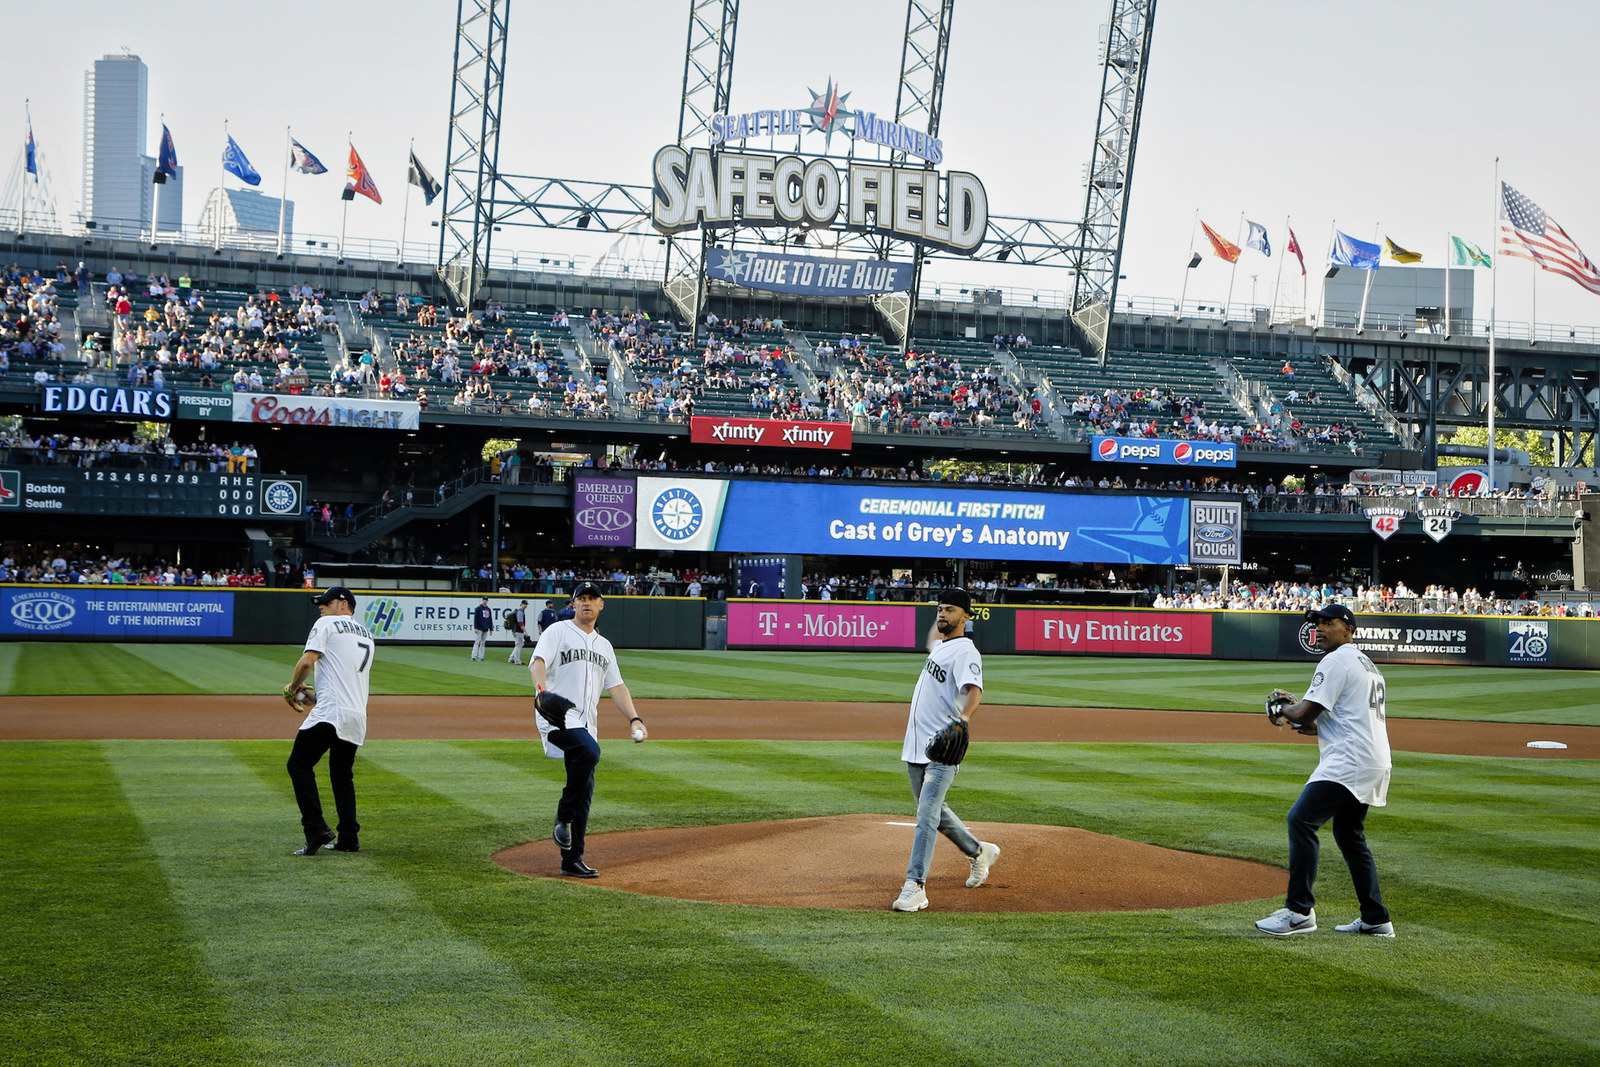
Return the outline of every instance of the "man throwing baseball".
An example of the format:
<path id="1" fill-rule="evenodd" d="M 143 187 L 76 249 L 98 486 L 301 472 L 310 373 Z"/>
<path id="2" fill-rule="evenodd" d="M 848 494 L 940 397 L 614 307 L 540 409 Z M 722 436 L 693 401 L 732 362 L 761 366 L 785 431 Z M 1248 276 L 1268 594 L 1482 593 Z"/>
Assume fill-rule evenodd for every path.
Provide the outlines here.
<path id="1" fill-rule="evenodd" d="M 359 832 L 352 762 L 366 735 L 370 669 L 376 642 L 366 628 L 352 617 L 357 600 L 349 589 L 338 585 L 312 597 L 321 615 L 311 630 L 284 695 L 292 707 L 307 714 L 296 736 L 287 767 L 300 813 L 306 844 L 293 855 L 311 856 L 330 844 L 335 851 L 359 852 Z M 314 768 L 324 754 L 329 754 L 329 775 L 338 818 L 337 836 L 324 819 Z M 315 673 L 314 689 L 307 681 Z"/>
<path id="2" fill-rule="evenodd" d="M 620 675 L 612 644 L 595 629 L 605 601 L 596 584 L 584 581 L 573 593 L 574 618 L 553 623 L 539 636 L 529 668 L 537 693 L 554 693 L 573 703 L 556 726 L 541 715 L 536 718 L 546 756 L 565 760 L 566 782 L 557 806 L 553 838 L 561 853 L 561 874 L 583 878 L 597 878 L 597 871 L 584 862 L 585 835 L 594 789 L 594 771 L 602 752 L 597 740 L 598 704 L 602 692 L 608 692 L 628 722 L 634 742 L 643 742 L 648 734 Z"/>
<path id="3" fill-rule="evenodd" d="M 1304 698 L 1296 702 L 1292 694 L 1278 688 L 1269 695 L 1266 712 L 1276 725 L 1286 720 L 1297 729 L 1318 736 L 1320 761 L 1287 817 L 1289 844 L 1289 876 L 1285 907 L 1255 924 L 1262 931 L 1281 937 L 1316 931 L 1314 886 L 1319 856 L 1318 828 L 1332 819 L 1334 839 L 1348 865 L 1360 905 L 1360 917 L 1335 929 L 1340 932 L 1393 938 L 1394 928 L 1380 892 L 1375 861 L 1365 841 L 1364 822 L 1369 806 L 1384 806 L 1392 768 L 1391 753 L 1386 731 L 1385 679 L 1368 657 L 1353 644 L 1357 620 L 1345 605 L 1329 604 L 1322 609 L 1306 611 L 1306 619 L 1315 623 L 1318 646 L 1325 651 Z"/>
<path id="4" fill-rule="evenodd" d="M 971 612 L 971 596 L 964 589 L 947 589 L 940 592 L 936 620 L 928 636 L 929 654 L 914 690 L 902 752 L 917 810 L 917 823 L 905 883 L 892 908 L 902 912 L 917 912 L 930 906 L 924 884 L 939 832 L 949 838 L 971 862 L 967 888 L 982 886 L 1001 850 L 994 844 L 978 841 L 944 801 L 966 751 L 967 725 L 982 699 L 982 657 L 965 631 Z"/>

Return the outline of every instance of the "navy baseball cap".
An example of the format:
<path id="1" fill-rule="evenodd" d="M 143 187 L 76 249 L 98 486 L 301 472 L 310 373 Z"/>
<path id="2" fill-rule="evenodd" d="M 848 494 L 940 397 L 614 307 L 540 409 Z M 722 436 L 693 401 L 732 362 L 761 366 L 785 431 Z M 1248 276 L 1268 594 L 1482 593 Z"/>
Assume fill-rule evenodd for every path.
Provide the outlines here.
<path id="1" fill-rule="evenodd" d="M 1309 609 L 1304 614 L 1305 620 L 1313 622 L 1323 620 L 1342 620 L 1354 630 L 1357 625 L 1355 617 L 1347 607 L 1341 604 L 1331 603 L 1320 609 Z"/>
<path id="2" fill-rule="evenodd" d="M 577 586 L 572 595 L 572 599 L 577 599 L 586 596 L 591 596 L 603 599 L 603 595 L 598 585 L 592 582 L 583 582 Z"/>
<path id="3" fill-rule="evenodd" d="M 965 589 L 957 588 L 949 588 L 940 591 L 937 600 L 938 605 L 950 605 L 958 607 L 969 614 L 971 613 L 972 600 L 970 595 Z"/>
<path id="4" fill-rule="evenodd" d="M 352 609 L 356 606 L 356 598 L 349 588 L 341 586 L 334 586 L 312 597 L 314 604 L 320 606 L 329 604 L 336 600 L 341 600 L 350 605 Z"/>

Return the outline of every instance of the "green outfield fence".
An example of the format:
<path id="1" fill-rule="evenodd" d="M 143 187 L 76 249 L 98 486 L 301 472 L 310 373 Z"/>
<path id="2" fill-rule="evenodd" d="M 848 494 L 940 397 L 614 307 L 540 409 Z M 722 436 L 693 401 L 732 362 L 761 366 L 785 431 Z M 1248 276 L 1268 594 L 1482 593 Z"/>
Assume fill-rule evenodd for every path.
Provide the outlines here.
<path id="1" fill-rule="evenodd" d="M 307 591 L 176 587 L 0 585 L 0 641 L 200 641 L 214 643 L 299 644 L 317 615 Z M 1306 661 L 1317 658 L 1312 627 L 1298 613 L 987 605 L 974 605 L 973 638 L 984 653 Z M 1600 670 L 1600 620 L 1531 617 L 1365 614 L 1358 616 L 1360 645 L 1377 662 Z M 729 600 L 728 648 L 800 651 L 919 651 L 935 613 L 929 604 L 835 601 Z M 482 594 L 357 589 L 357 616 L 387 644 L 465 644 L 473 639 L 471 618 Z M 707 602 L 703 598 L 616 596 L 606 598 L 601 629 L 618 648 L 699 649 L 707 647 Z M 496 624 L 490 641 L 503 646 L 513 639 L 503 624 L 505 612 L 528 600 L 530 622 L 550 598 L 541 595 L 493 594 L 488 597 Z"/>

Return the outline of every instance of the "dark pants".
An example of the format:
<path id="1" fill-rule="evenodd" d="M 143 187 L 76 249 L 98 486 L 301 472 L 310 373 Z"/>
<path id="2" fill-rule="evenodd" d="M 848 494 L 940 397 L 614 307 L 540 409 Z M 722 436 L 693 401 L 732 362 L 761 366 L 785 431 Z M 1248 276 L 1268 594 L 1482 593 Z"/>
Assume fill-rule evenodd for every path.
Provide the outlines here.
<path id="1" fill-rule="evenodd" d="M 567 777 L 557 808 L 557 821 L 570 824 L 572 837 L 571 848 L 561 850 L 563 859 L 581 858 L 584 852 L 585 835 L 594 789 L 594 771 L 600 759 L 601 750 L 597 740 L 584 727 L 551 731 L 548 736 L 549 742 L 563 751 Z"/>
<path id="2" fill-rule="evenodd" d="M 359 746 L 338 737 L 335 727 L 330 723 L 320 722 L 298 732 L 287 765 L 307 842 L 323 841 L 330 830 L 323 814 L 314 768 L 325 753 L 329 755 L 329 773 L 338 819 L 338 833 L 341 844 L 347 847 L 357 845 L 360 827 L 356 813 L 356 797 L 353 776 L 353 763 Z"/>
<path id="3" fill-rule="evenodd" d="M 1366 843 L 1363 824 L 1369 806 L 1359 802 L 1344 785 L 1327 781 L 1313 781 L 1306 785 L 1300 797 L 1287 816 L 1289 843 L 1289 879 L 1285 906 L 1301 915 L 1311 913 L 1315 903 L 1313 888 L 1317 874 L 1319 851 L 1318 829 L 1332 818 L 1334 838 L 1348 865 L 1360 905 L 1362 921 L 1374 925 L 1390 921 L 1390 916 L 1381 898 L 1375 861 Z"/>

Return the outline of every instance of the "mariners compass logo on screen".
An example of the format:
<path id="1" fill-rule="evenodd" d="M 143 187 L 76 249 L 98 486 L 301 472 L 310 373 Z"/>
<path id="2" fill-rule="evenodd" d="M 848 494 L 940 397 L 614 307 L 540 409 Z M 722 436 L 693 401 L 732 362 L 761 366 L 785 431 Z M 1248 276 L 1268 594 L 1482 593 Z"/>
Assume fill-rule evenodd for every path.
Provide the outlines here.
<path id="1" fill-rule="evenodd" d="M 296 482 L 276 480 L 266 483 L 263 489 L 263 502 L 265 510 L 272 514 L 278 515 L 299 514 L 299 488 Z"/>
<path id="2" fill-rule="evenodd" d="M 704 508 L 698 496 L 686 489 L 674 487 L 662 493 L 657 497 L 652 510 L 652 521 L 659 534 L 668 541 L 683 541 L 689 539 L 699 530 L 704 518 Z"/>

